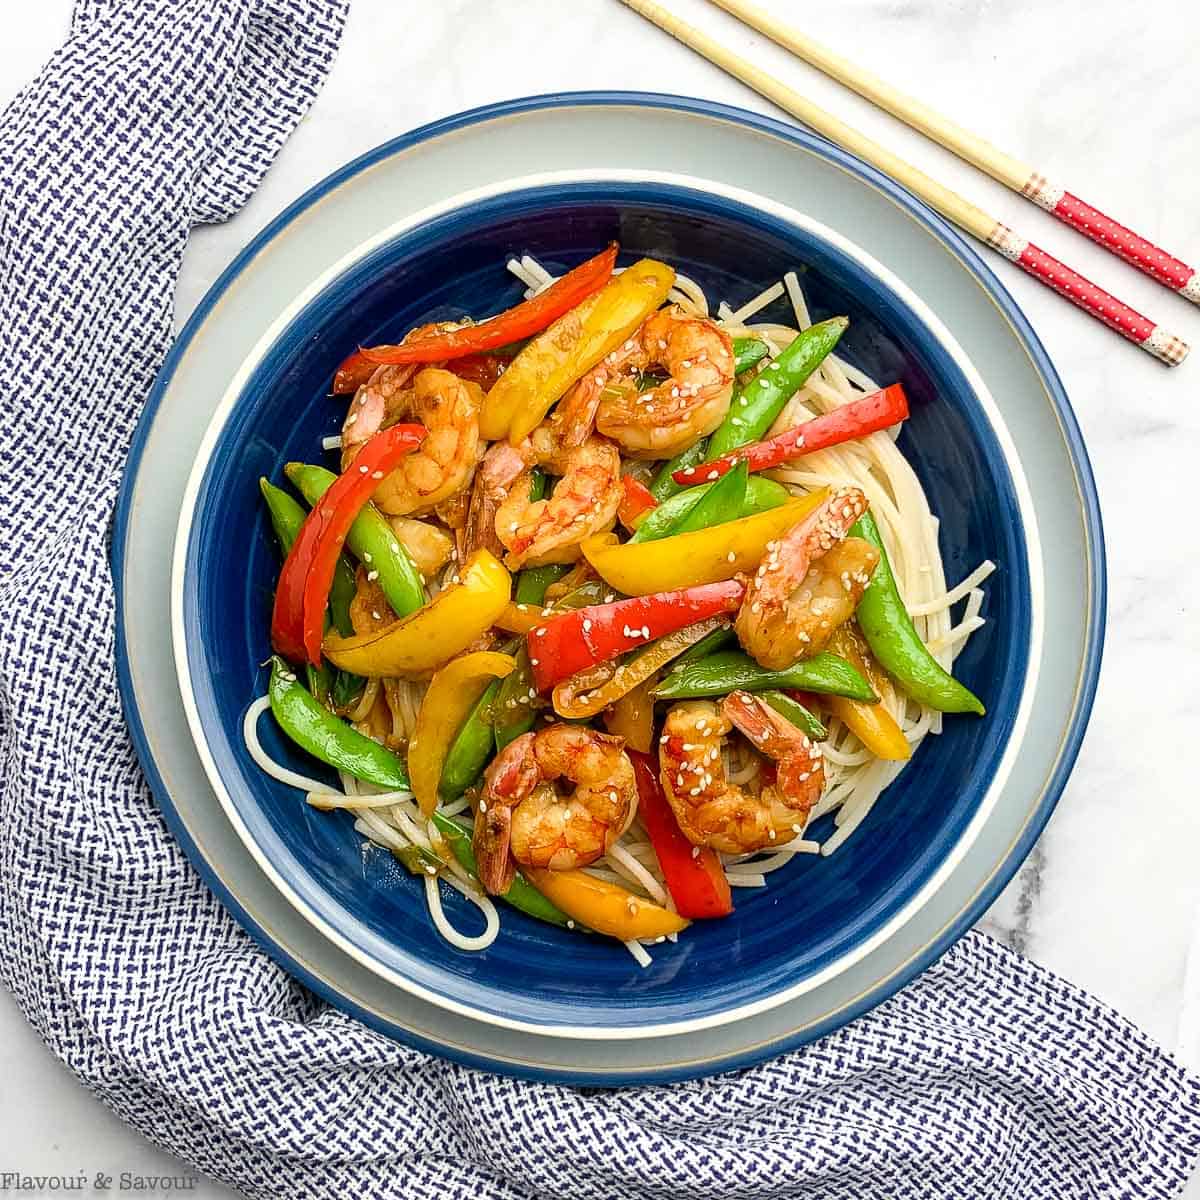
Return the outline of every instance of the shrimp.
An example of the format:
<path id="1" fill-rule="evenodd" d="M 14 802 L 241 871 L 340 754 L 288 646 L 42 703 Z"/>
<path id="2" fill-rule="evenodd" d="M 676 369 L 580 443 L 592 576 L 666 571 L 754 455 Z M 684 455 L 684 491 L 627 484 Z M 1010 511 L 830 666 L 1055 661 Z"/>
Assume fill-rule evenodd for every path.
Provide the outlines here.
<path id="1" fill-rule="evenodd" d="M 423 515 L 467 488 L 480 454 L 478 415 L 483 393 L 479 386 L 437 367 L 425 367 L 414 374 L 411 365 L 383 366 L 357 392 L 344 422 L 342 436 L 342 470 L 347 469 L 364 443 L 379 430 L 411 417 L 425 426 L 428 433 L 418 449 L 382 480 L 372 496 L 375 502 L 387 515 Z"/>
<path id="2" fill-rule="evenodd" d="M 548 499 L 529 501 L 530 466 L 509 482 L 506 496 L 496 510 L 494 524 L 495 534 L 508 551 L 504 561 L 512 570 L 527 565 L 576 561 L 580 556 L 580 544 L 591 535 L 611 527 L 623 496 L 619 453 L 611 442 L 593 437 L 566 453 L 557 466 L 562 473 Z"/>
<path id="3" fill-rule="evenodd" d="M 821 751 L 809 738 L 757 695 L 735 690 L 718 705 L 711 701 L 690 701 L 674 705 L 666 716 L 659 752 L 661 777 L 666 795 L 682 831 L 693 844 L 732 854 L 752 853 L 774 843 L 784 844 L 800 834 L 823 789 L 824 773 Z M 735 726 L 773 764 L 762 773 L 766 781 L 756 795 L 728 782 L 722 754 L 722 742 Z"/>
<path id="4" fill-rule="evenodd" d="M 859 488 L 847 487 L 836 489 L 822 504 L 777 541 L 768 544 L 767 553 L 748 586 L 734 626 L 742 647 L 761 665 L 769 669 L 781 670 L 825 648 L 837 627 L 852 616 L 878 562 L 878 550 L 864 539 L 845 537 L 848 530 L 867 508 L 867 500 Z"/>
<path id="5" fill-rule="evenodd" d="M 562 871 L 587 865 L 604 855 L 627 829 L 637 810 L 637 790 L 632 764 L 624 749 L 624 740 L 579 726 L 558 723 L 518 737 L 496 756 L 486 772 L 475 823 L 473 842 L 480 878 L 489 894 L 503 894 L 512 882 L 517 864 Z M 574 791 L 560 796 L 553 783 L 561 778 L 575 783 Z"/>
<path id="6" fill-rule="evenodd" d="M 635 335 L 580 381 L 567 399 L 566 429 L 579 429 L 593 414 L 597 431 L 614 439 L 629 458 L 668 458 L 718 428 L 730 407 L 735 371 L 730 336 L 710 320 L 693 316 L 674 305 L 650 315 Z M 665 368 L 667 381 L 642 392 L 634 375 L 655 367 Z"/>
<path id="7" fill-rule="evenodd" d="M 463 559 L 477 550 L 486 549 L 502 558 L 507 550 L 496 534 L 496 513 L 509 495 L 512 484 L 530 468 L 532 461 L 531 454 L 526 446 L 514 447 L 504 440 L 492 445 L 482 459 L 473 484 L 460 554 Z"/>

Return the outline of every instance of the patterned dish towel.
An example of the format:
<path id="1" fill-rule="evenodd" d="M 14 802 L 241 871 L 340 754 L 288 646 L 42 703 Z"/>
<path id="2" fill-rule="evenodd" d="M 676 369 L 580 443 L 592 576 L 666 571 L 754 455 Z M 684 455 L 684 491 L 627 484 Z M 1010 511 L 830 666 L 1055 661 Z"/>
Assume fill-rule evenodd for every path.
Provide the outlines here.
<path id="1" fill-rule="evenodd" d="M 1171 1197 L 1178 1193 L 1200 1151 L 1200 1085 L 1117 1014 L 978 933 L 970 935 L 896 998 L 815 1045 L 754 1069 L 690 1084 L 606 1092 L 516 1082 L 459 1067 L 396 1044 L 317 1001 L 254 946 L 207 891 L 166 829 L 138 767 L 122 720 L 113 667 L 113 595 L 106 533 L 131 432 L 171 338 L 172 293 L 191 224 L 226 220 L 247 200 L 287 136 L 315 98 L 336 51 L 348 0 L 79 0 L 68 42 L 0 118 L 0 743 L 0 925 L 4 981 L 48 1045 L 107 1105 L 151 1140 L 253 1197 L 660 1198 Z"/>

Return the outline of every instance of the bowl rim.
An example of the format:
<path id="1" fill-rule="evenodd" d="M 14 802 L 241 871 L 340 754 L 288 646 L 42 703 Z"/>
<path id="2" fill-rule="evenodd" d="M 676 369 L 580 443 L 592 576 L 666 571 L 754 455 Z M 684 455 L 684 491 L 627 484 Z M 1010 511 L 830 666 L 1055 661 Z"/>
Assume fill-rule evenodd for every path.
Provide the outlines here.
<path id="1" fill-rule="evenodd" d="M 631 168 L 590 168 L 537 173 L 508 179 L 456 193 L 399 220 L 364 240 L 310 281 L 274 319 L 239 366 L 212 415 L 198 449 L 185 487 L 172 558 L 170 619 L 176 671 L 189 729 L 205 773 L 225 814 L 255 862 L 285 899 L 322 935 L 373 973 L 427 1002 L 484 1023 L 547 1036 L 594 1040 L 649 1038 L 700 1031 L 754 1016 L 815 988 L 865 957 L 924 907 L 962 859 L 986 823 L 1017 757 L 1033 703 L 1041 657 L 1044 609 L 1041 543 L 1030 488 L 1003 416 L 974 365 L 929 305 L 895 274 L 845 236 L 792 207 L 750 191 L 693 175 Z M 694 1018 L 632 1025 L 589 1025 L 525 1020 L 466 1003 L 417 982 L 381 961 L 314 907 L 266 853 L 243 818 L 210 749 L 193 683 L 186 618 L 189 554 L 199 498 L 216 444 L 256 367 L 316 297 L 373 251 L 480 201 L 519 194 L 539 187 L 581 184 L 653 185 L 709 194 L 767 214 L 822 241 L 869 272 L 918 321 L 960 370 L 985 416 L 1006 463 L 1021 516 L 1020 529 L 1028 566 L 1031 623 L 1021 696 L 998 764 L 969 822 L 949 851 L 903 905 L 884 923 L 824 967 L 752 1001 Z"/>

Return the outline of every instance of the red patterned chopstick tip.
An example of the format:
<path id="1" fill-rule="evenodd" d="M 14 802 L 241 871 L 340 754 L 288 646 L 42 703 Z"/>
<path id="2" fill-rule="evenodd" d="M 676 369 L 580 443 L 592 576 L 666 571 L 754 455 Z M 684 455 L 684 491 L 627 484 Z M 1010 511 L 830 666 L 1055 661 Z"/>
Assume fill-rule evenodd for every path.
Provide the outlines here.
<path id="1" fill-rule="evenodd" d="M 998 222 L 987 239 L 989 245 L 1027 272 L 1094 317 L 1166 364 L 1173 366 L 1182 362 L 1189 352 L 1187 344 L 1011 230 Z"/>
<path id="2" fill-rule="evenodd" d="M 1033 172 L 1022 189 L 1022 194 L 1059 219 L 1162 284 L 1193 302 L 1200 304 L 1200 274 L 1196 270 L 1038 173 Z"/>

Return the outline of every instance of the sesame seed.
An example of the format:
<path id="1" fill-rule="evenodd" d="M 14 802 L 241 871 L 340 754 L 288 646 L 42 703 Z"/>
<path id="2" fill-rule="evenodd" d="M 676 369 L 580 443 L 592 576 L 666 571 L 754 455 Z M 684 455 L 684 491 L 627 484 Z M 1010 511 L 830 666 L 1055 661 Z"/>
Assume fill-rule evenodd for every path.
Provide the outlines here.
<path id="1" fill-rule="evenodd" d="M 372 570 L 367 573 L 367 577 L 368 581 L 372 582 L 379 578 L 379 572 L 376 570 Z"/>
<path id="2" fill-rule="evenodd" d="M 566 927 L 572 930 L 576 928 L 576 924 L 572 919 L 568 919 L 566 923 Z"/>
<path id="3" fill-rule="evenodd" d="M 530 661 L 531 665 L 539 665 L 539 659 L 532 657 L 531 656 Z"/>
<path id="4" fill-rule="evenodd" d="M 376 610 L 372 610 L 371 616 L 372 614 L 373 619 L 377 620 L 381 620 L 381 614 Z"/>
<path id="5" fill-rule="evenodd" d="M 363 562 L 369 564 L 374 560 L 370 552 L 364 552 L 361 557 L 362 557 Z"/>
<path id="6" fill-rule="evenodd" d="M 364 465 L 359 466 L 359 472 L 364 475 L 368 474 L 368 468 Z"/>
<path id="7" fill-rule="evenodd" d="M 486 801 L 481 799 L 479 803 L 479 813 L 487 813 L 487 806 Z"/>
<path id="8" fill-rule="evenodd" d="M 375 470 L 377 471 L 372 472 L 371 477 L 376 480 L 380 480 L 384 477 L 384 473 L 380 470 Z"/>
<path id="9" fill-rule="evenodd" d="M 736 560 L 736 556 L 735 552 L 731 551 L 726 555 L 728 563 L 734 563 Z"/>
<path id="10" fill-rule="evenodd" d="M 700 854 L 700 846 L 693 846 L 691 852 L 691 856 L 694 858 L 698 858 Z"/>

